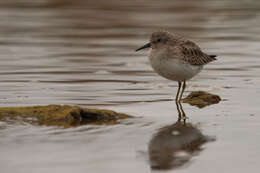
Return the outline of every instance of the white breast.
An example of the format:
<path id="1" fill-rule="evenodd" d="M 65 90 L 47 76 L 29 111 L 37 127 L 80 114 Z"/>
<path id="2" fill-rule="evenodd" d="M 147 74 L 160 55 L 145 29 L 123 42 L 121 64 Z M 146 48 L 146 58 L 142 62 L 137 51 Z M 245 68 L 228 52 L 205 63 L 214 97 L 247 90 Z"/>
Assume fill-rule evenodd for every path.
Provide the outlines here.
<path id="1" fill-rule="evenodd" d="M 156 54 L 153 53 L 155 52 L 150 52 L 149 58 L 152 68 L 160 75 L 170 80 L 179 81 L 183 81 L 188 80 L 193 77 L 197 74 L 202 70 L 203 66 L 191 65 L 177 58 L 167 58 L 163 56 L 159 53 L 161 52 L 156 52 Z"/>

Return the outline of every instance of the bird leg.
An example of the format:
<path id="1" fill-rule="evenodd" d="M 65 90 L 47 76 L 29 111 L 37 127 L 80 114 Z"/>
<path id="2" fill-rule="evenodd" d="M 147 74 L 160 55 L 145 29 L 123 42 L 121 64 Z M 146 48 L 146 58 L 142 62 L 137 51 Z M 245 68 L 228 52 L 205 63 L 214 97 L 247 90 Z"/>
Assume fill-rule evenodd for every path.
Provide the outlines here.
<path id="1" fill-rule="evenodd" d="M 178 81 L 178 88 L 175 100 L 175 102 L 179 102 L 179 97 L 181 86 L 181 82 Z"/>
<path id="2" fill-rule="evenodd" d="M 175 101 L 177 110 L 178 112 L 178 121 L 179 121 L 183 120 L 185 123 L 186 117 L 186 115 L 184 111 L 181 103 L 181 99 L 186 86 L 186 82 L 185 81 L 183 82 L 178 82 L 178 87 L 179 85 Z"/>
<path id="3" fill-rule="evenodd" d="M 186 115 L 183 109 L 182 105 L 180 101 L 176 101 L 175 104 L 176 102 L 176 106 L 178 113 L 178 121 L 179 121 L 183 120 L 185 123 L 186 117 Z"/>
<path id="4" fill-rule="evenodd" d="M 187 118 L 182 106 L 181 102 L 179 102 L 179 109 L 181 113 L 180 112 L 181 116 L 181 118 L 185 123 L 185 121 Z M 179 117 L 180 117 L 180 116 L 179 115 Z"/>
<path id="5" fill-rule="evenodd" d="M 182 89 L 180 95 L 179 101 L 181 101 L 184 91 L 186 87 L 186 81 L 184 81 L 182 87 Z"/>
<path id="6" fill-rule="evenodd" d="M 176 106 L 178 113 L 178 121 L 181 121 L 182 117 L 182 115 L 179 104 L 179 100 L 180 90 L 182 87 L 182 83 L 178 81 L 178 88 L 175 100 Z"/>

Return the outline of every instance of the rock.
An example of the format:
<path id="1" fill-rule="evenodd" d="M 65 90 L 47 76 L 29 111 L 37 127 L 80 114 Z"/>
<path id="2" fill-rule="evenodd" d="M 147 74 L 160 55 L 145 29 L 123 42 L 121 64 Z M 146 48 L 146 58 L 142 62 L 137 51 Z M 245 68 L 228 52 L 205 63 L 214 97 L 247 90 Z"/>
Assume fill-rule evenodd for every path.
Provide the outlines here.
<path id="1" fill-rule="evenodd" d="M 81 108 L 77 106 L 71 106 L 63 105 L 65 106 L 57 105 L 50 105 L 46 106 L 42 106 L 22 107 L 8 107 L 0 108 L 0 120 L 3 121 L 22 120 L 22 121 L 36 125 L 57 126 L 70 127 L 87 124 L 93 124 L 104 125 L 102 124 L 108 125 L 117 124 L 119 119 L 131 118 L 132 116 L 126 114 L 120 113 L 115 112 L 110 110 L 96 109 Z"/>
<path id="2" fill-rule="evenodd" d="M 202 108 L 206 106 L 208 106 L 212 104 L 216 104 L 220 102 L 221 100 L 221 98 L 217 95 L 212 94 L 207 92 L 201 91 L 195 91 L 193 92 L 192 92 L 185 98 L 183 100 L 184 103 L 188 103 L 193 106 L 198 106 L 196 107 Z"/>

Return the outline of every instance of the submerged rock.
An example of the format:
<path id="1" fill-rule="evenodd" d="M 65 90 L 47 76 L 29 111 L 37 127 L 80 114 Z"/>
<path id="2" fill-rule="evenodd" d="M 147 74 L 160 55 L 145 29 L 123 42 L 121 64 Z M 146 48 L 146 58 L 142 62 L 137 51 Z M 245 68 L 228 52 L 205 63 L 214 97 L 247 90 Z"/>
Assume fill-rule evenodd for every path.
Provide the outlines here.
<path id="1" fill-rule="evenodd" d="M 196 107 L 202 108 L 206 106 L 208 106 L 212 104 L 216 104 L 220 102 L 221 100 L 221 98 L 217 95 L 202 91 L 195 91 L 193 92 L 192 92 L 185 98 L 183 100 L 184 103 L 188 103 L 193 106 L 198 106 Z"/>
<path id="2" fill-rule="evenodd" d="M 81 108 L 77 106 L 71 106 L 63 105 L 65 106 L 57 105 L 50 105 L 46 106 L 42 106 L 22 107 L 8 107 L 0 108 L 0 121 L 17 120 L 21 120 L 25 122 L 38 125 L 57 126 L 69 127 L 81 125 L 86 124 L 96 124 L 100 125 L 104 124 L 108 125 L 117 124 L 119 119 L 131 118 L 131 116 L 126 114 L 120 113 L 115 112 L 110 110 L 96 109 Z"/>

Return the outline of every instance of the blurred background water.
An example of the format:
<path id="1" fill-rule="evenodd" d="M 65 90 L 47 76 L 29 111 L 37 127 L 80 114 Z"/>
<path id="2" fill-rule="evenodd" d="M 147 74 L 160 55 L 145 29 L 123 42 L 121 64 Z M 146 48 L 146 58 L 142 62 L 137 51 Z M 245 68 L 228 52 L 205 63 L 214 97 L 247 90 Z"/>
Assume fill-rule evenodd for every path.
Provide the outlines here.
<path id="1" fill-rule="evenodd" d="M 205 149 L 189 166 L 177 170 L 181 172 L 201 171 L 210 172 L 235 172 L 256 171 L 259 167 L 256 161 L 260 159 L 259 144 L 260 134 L 257 130 L 260 124 L 259 116 L 260 72 L 259 46 L 260 0 L 221 0 L 217 1 L 203 0 L 191 1 L 169 0 L 161 1 L 151 0 L 127 1 L 113 0 L 109 1 L 101 0 L 90 1 L 86 0 L 0 0 L 0 7 L 0 103 L 0 107 L 57 104 L 65 104 L 112 109 L 143 117 L 139 119 L 129 120 L 120 125 L 105 127 L 86 126 L 70 129 L 43 127 L 37 127 L 22 123 L 14 124 L 0 122 L 0 172 L 100 172 L 149 172 L 154 170 L 149 166 L 147 146 L 152 135 L 161 127 L 172 124 L 177 120 L 177 113 L 173 101 L 176 91 L 176 83 L 166 80 L 155 74 L 148 63 L 146 51 L 135 53 L 135 49 L 146 43 L 151 32 L 162 29 L 181 34 L 199 44 L 204 51 L 219 55 L 218 60 L 206 66 L 200 74 L 189 82 L 185 94 L 195 90 L 205 90 L 219 95 L 225 100 L 220 103 L 201 110 L 184 104 L 184 108 L 191 122 L 198 125 L 204 134 L 216 136 L 216 141 L 205 145 Z"/>

